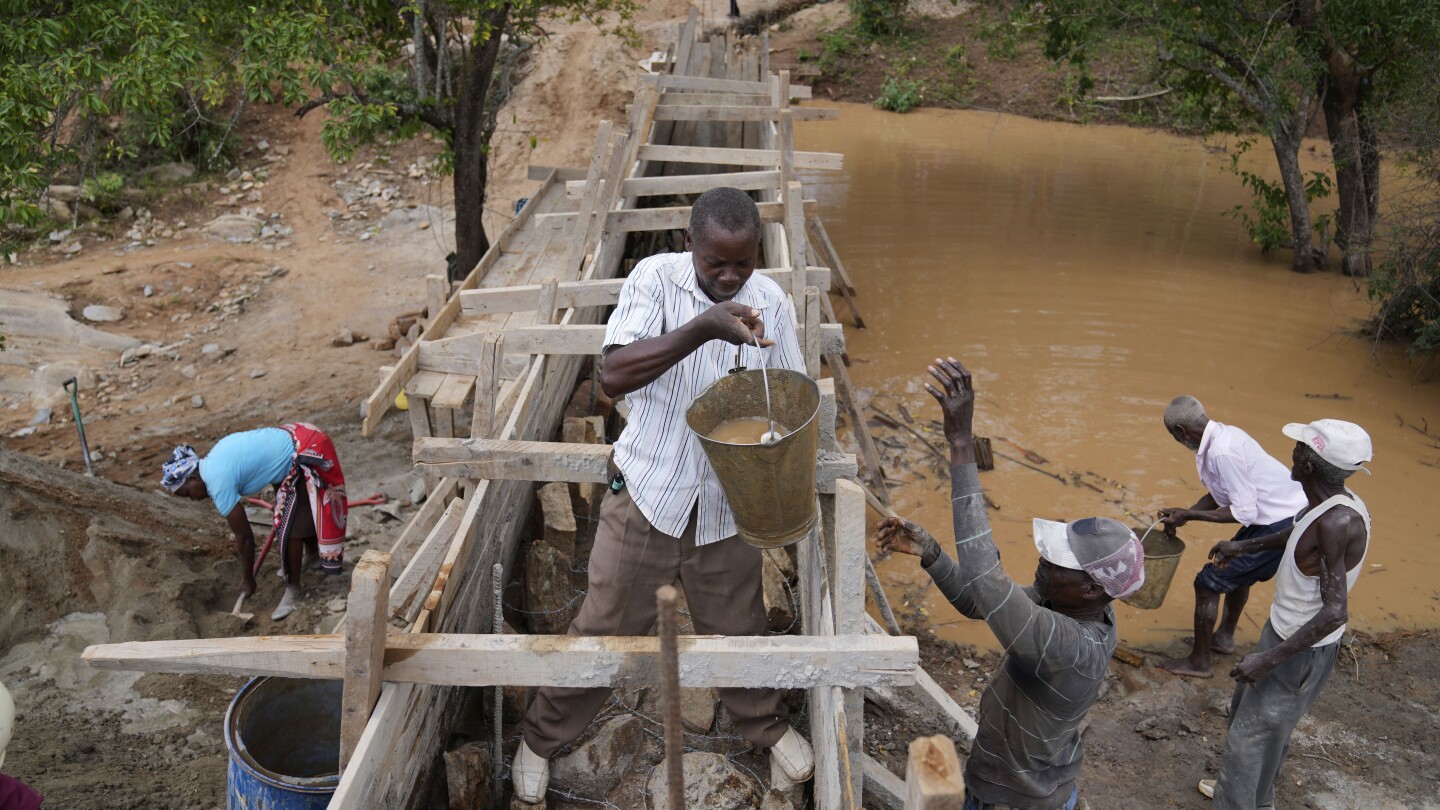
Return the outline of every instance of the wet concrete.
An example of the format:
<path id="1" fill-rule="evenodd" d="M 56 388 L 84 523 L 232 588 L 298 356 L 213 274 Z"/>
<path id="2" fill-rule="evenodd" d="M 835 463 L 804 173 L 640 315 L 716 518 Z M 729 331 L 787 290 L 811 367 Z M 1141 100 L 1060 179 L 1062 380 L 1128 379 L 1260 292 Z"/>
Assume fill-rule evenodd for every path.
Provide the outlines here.
<path id="1" fill-rule="evenodd" d="M 990 513 L 1008 572 L 1024 582 L 1032 578 L 1036 554 L 1028 532 L 1032 516 L 1067 519 L 1096 514 L 1139 523 L 1164 506 L 1190 506 L 1202 492 L 1192 455 L 1167 435 L 1160 420 L 1166 402 L 1182 392 L 1199 396 L 1213 418 L 1242 427 L 1287 465 L 1293 444 L 1279 433 L 1284 423 L 1330 417 L 1354 421 L 1369 429 L 1375 443 L 1374 475 L 1351 480 L 1374 514 L 1375 536 L 1366 571 L 1352 594 L 1352 626 L 1369 631 L 1440 624 L 1440 594 L 1428 572 L 1440 559 L 1440 524 L 1426 510 L 1440 484 L 1440 439 L 1420 435 L 1419 427 L 1440 435 L 1440 383 L 1421 380 L 1403 355 L 1357 334 L 1369 308 L 1362 286 L 1333 274 L 1301 276 L 1288 271 L 1288 254 L 1261 255 L 1224 211 L 1247 200 L 1236 178 L 1222 171 L 1229 158 L 1197 140 L 1121 127 L 1085 127 L 976 112 L 920 111 L 901 116 L 842 104 L 840 123 L 806 123 L 797 129 L 797 149 L 844 152 L 845 170 L 804 177 L 858 289 L 867 331 L 846 330 L 854 380 L 891 413 L 903 404 L 919 424 L 940 414 L 920 385 L 926 362 L 950 353 L 968 363 L 978 379 L 977 433 L 1004 437 L 1049 459 L 1043 467 L 1067 479 L 1077 471 L 1103 491 L 1052 479 L 1003 458 L 981 480 L 1000 510 Z M 1181 531 L 1189 543 L 1167 603 L 1152 612 L 1118 606 L 1122 638 L 1133 644 L 1161 645 L 1188 633 L 1193 602 L 1190 582 L 1212 543 L 1230 537 L 1235 526 L 1191 524 Z M 949 490 L 939 478 L 894 470 L 896 509 L 949 538 Z M 931 589 L 922 602 L 939 634 L 954 640 L 994 646 L 985 628 L 959 618 Z M 878 567 L 893 599 L 926 579 L 912 559 L 888 559 Z M 1257 639 L 1272 593 L 1268 584 L 1256 588 L 1238 639 L 1245 645 Z M 1305 153 L 1307 168 L 1324 168 L 1327 143 Z M 1273 160 L 1255 149 L 1252 169 L 1274 176 Z M 996 441 L 996 450 L 1022 459 L 1015 446 Z"/>

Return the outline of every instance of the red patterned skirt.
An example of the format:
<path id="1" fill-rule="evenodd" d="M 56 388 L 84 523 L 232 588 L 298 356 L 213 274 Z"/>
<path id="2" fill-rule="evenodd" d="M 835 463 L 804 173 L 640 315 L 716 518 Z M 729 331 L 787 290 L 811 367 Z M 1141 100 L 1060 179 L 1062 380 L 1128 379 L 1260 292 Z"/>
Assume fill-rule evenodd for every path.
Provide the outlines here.
<path id="1" fill-rule="evenodd" d="M 285 559 L 289 532 L 295 511 L 296 499 L 302 492 L 308 499 L 315 526 L 322 568 L 327 574 L 341 574 L 348 512 L 344 478 L 336 451 L 329 437 L 313 425 L 299 422 L 281 425 L 293 438 L 297 449 L 296 456 L 289 473 L 276 488 L 276 500 L 273 514 L 275 534 L 281 539 L 281 561 Z"/>

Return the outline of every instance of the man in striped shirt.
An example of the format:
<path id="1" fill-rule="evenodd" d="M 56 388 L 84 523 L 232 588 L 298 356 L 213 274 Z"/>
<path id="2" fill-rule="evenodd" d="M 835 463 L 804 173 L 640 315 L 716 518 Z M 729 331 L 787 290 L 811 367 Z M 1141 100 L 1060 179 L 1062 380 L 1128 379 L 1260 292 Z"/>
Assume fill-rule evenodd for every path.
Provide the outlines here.
<path id="1" fill-rule="evenodd" d="M 983 693 L 976 718 L 978 731 L 965 767 L 966 809 L 1072 810 L 1078 803 L 1077 779 L 1084 753 L 1079 725 L 1097 698 L 1118 639 L 1111 599 L 1130 596 L 1144 584 L 1144 555 L 1138 539 L 1123 523 L 1093 516 L 1067 524 L 1035 520 L 1035 540 L 1040 556 L 1032 586 L 1020 586 L 1005 573 L 987 519 L 975 461 L 972 433 L 974 394 L 969 371 L 952 357 L 928 368 L 940 387 L 925 387 L 942 405 L 945 433 L 951 447 L 952 503 L 957 558 L 952 560 L 925 529 L 899 518 L 887 518 L 880 526 L 879 549 L 917 555 L 941 592 L 965 617 L 985 620 L 1006 652 L 1000 666 Z"/>
<path id="2" fill-rule="evenodd" d="M 757 206 L 744 191 L 719 187 L 700 196 L 692 208 L 685 253 L 656 255 L 639 262 L 627 280 L 607 327 L 600 384 L 609 396 L 625 396 L 631 407 L 628 425 L 616 443 L 614 460 L 619 469 L 603 504 L 588 573 L 588 592 L 569 634 L 631 636 L 651 633 L 656 622 L 655 589 L 680 580 L 697 634 L 763 635 L 767 626 L 761 586 L 761 552 L 737 537 L 734 519 L 714 471 L 684 419 L 685 408 L 709 386 L 739 364 L 805 371 L 791 303 L 776 282 L 755 273 L 762 226 Z M 542 801 L 549 782 L 548 758 L 582 733 L 609 697 L 610 688 L 541 688 L 522 721 L 523 736 L 512 771 L 516 797 L 531 803 Z M 774 763 L 793 783 L 808 780 L 814 767 L 810 744 L 788 725 L 780 689 L 719 689 L 719 696 L 740 734 L 757 746 L 771 748 Z"/>

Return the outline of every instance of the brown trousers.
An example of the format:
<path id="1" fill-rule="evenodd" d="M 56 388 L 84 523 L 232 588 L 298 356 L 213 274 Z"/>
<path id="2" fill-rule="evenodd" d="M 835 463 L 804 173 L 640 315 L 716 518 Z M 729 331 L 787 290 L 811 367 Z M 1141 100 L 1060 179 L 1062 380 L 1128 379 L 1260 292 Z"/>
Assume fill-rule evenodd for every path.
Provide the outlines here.
<path id="1" fill-rule="evenodd" d="M 599 527 L 589 564 L 588 590 L 578 614 L 567 631 L 570 636 L 636 636 L 654 633 L 657 615 L 655 591 L 661 586 L 680 580 L 696 633 L 706 635 L 764 635 L 767 625 L 762 592 L 762 553 L 735 536 L 696 548 L 694 515 L 679 539 L 655 530 L 624 488 L 619 493 L 607 492 L 601 507 Z M 532 751 L 546 758 L 579 736 L 599 712 L 611 694 L 611 687 L 587 688 L 540 687 L 522 722 L 524 737 Z M 721 688 L 717 693 L 740 734 L 758 747 L 772 747 L 788 728 L 780 689 Z"/>

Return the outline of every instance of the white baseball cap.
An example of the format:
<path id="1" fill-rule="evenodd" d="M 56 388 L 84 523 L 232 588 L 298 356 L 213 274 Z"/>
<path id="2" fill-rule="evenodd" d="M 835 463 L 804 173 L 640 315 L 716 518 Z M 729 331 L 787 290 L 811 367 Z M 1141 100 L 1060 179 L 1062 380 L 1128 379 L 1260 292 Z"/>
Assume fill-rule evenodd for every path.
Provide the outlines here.
<path id="1" fill-rule="evenodd" d="M 1131 595 L 1143 585 L 1145 577 L 1143 548 L 1132 530 L 1113 519 L 1092 517 L 1066 523 L 1035 518 L 1032 522 L 1032 532 L 1037 550 L 1045 560 L 1059 567 L 1085 571 L 1113 598 L 1122 598 Z"/>
<path id="2" fill-rule="evenodd" d="M 1283 428 L 1284 435 L 1309 446 L 1325 461 L 1341 469 L 1353 471 L 1362 470 L 1369 475 L 1371 471 L 1362 466 L 1373 458 L 1372 442 L 1365 430 L 1358 425 L 1350 422 L 1332 419 L 1319 419 L 1308 424 L 1290 423 Z"/>

